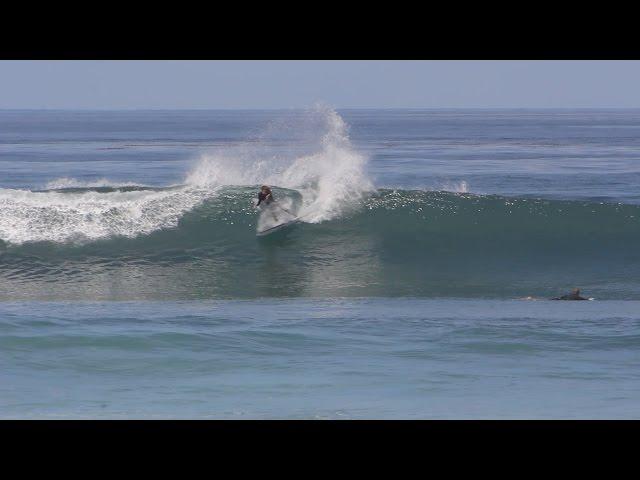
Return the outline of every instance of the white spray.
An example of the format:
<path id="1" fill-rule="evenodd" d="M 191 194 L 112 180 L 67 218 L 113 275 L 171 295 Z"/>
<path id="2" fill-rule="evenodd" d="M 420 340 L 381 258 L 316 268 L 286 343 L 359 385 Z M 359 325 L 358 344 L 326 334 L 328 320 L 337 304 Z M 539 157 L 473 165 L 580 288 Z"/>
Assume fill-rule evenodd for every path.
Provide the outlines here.
<path id="1" fill-rule="evenodd" d="M 247 145 L 234 149 L 204 155 L 194 170 L 187 176 L 186 183 L 195 186 L 243 185 L 252 186 L 263 184 L 296 190 L 302 195 L 302 208 L 296 213 L 309 222 L 318 222 L 338 217 L 355 206 L 364 193 L 374 188 L 365 173 L 366 157 L 354 150 L 350 143 L 345 122 L 334 110 L 323 106 L 317 106 L 307 113 L 306 122 L 291 127 L 297 129 L 298 137 L 303 136 L 308 140 L 308 128 L 323 129 L 319 142 L 308 146 L 314 147 L 315 151 L 294 155 L 280 152 L 270 155 L 263 155 L 269 150 L 260 145 L 251 147 Z"/>
<path id="2" fill-rule="evenodd" d="M 277 193 L 278 187 L 297 190 L 302 196 L 302 206 L 295 214 L 304 216 L 305 221 L 318 222 L 339 216 L 355 206 L 364 193 L 373 188 L 364 172 L 366 158 L 352 148 L 347 135 L 347 127 L 341 117 L 331 109 L 319 106 L 296 118 L 296 124 L 272 124 L 271 130 L 281 130 L 289 137 L 274 149 L 259 141 L 232 146 L 203 156 L 193 170 L 186 176 L 185 185 L 168 190 L 117 191 L 106 193 L 91 191 L 71 193 L 0 189 L 0 240 L 14 244 L 37 241 L 71 242 L 83 242 L 115 236 L 135 237 L 148 234 L 161 229 L 175 228 L 184 214 L 214 195 L 221 186 L 230 185 L 253 186 L 269 183 Z M 121 186 L 104 179 L 87 183 L 64 177 L 49 183 L 46 187 L 53 189 L 74 187 Z M 292 208 L 291 200 L 279 196 L 280 206 Z"/>

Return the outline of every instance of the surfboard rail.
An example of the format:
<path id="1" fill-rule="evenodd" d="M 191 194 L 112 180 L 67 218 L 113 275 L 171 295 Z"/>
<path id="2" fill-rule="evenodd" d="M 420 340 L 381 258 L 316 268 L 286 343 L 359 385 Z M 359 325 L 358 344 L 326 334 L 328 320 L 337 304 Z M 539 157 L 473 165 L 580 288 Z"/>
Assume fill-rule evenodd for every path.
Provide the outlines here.
<path id="1" fill-rule="evenodd" d="M 281 223 L 272 227 L 259 231 L 255 234 L 258 236 L 263 236 L 274 232 L 294 223 L 297 223 L 300 217 L 297 217 L 289 221 Z"/>

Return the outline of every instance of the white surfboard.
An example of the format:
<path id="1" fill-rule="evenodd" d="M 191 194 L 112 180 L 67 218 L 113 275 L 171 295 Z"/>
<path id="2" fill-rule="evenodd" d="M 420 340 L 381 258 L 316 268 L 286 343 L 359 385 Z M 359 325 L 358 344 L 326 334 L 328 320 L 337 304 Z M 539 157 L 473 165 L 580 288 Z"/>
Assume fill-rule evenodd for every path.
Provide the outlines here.
<path id="1" fill-rule="evenodd" d="M 311 215 L 316 212 L 310 212 L 287 221 L 266 229 L 257 232 L 256 235 L 259 236 L 264 236 L 274 232 L 282 229 L 290 225 L 297 223 L 302 219 Z"/>
<path id="2" fill-rule="evenodd" d="M 265 229 L 256 233 L 257 236 L 264 236 L 284 228 L 294 223 L 297 223 L 298 221 L 301 217 L 297 217 L 293 219 L 286 222 L 281 223 L 272 227 Z"/>

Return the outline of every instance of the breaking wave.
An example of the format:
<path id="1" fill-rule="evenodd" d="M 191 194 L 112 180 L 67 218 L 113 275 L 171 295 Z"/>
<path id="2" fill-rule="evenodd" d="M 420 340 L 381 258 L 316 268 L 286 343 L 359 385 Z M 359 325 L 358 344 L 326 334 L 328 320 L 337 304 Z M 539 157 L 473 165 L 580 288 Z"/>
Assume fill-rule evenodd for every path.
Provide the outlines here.
<path id="1" fill-rule="evenodd" d="M 62 219 L 34 216 L 43 226 L 37 229 L 20 224 L 14 231 L 30 231 L 31 242 L 8 242 L 1 251 L 0 274 L 3 278 L 3 294 L 8 298 L 32 295 L 45 298 L 86 297 L 88 290 L 97 298 L 228 298 L 266 296 L 459 296 L 515 297 L 529 295 L 553 296 L 577 285 L 596 298 L 640 298 L 640 253 L 636 247 L 640 238 L 640 206 L 583 202 L 524 199 L 443 192 L 381 190 L 364 194 L 356 207 L 341 216 L 319 222 L 303 222 L 266 237 L 255 237 L 258 214 L 251 204 L 256 190 L 246 187 L 219 187 L 215 196 L 198 197 L 195 190 L 96 193 L 96 192 L 57 194 L 71 199 L 59 202 L 69 210 L 80 194 L 87 209 L 91 198 L 104 195 L 120 199 L 122 205 L 109 222 L 106 211 L 94 225 L 95 241 L 59 243 L 64 234 L 54 235 L 43 225 L 58 227 Z M 299 192 L 281 188 L 274 190 L 280 198 L 294 198 Z M 70 230 L 77 214 L 66 213 Z M 107 231 L 125 232 L 119 236 L 106 236 Z M 128 222 L 117 217 L 128 214 Z"/>
<path id="2" fill-rule="evenodd" d="M 439 186 L 438 191 L 375 189 L 366 174 L 367 157 L 351 146 L 346 124 L 333 110 L 319 106 L 288 124 L 275 124 L 270 127 L 279 133 L 277 148 L 260 138 L 205 154 L 196 161 L 181 183 L 161 188 L 102 180 L 87 183 L 67 178 L 48 183 L 43 190 L 0 189 L 0 276 L 2 280 L 0 299 L 31 299 L 250 298 L 262 296 L 461 296 L 514 297 L 526 295 L 551 296 L 577 285 L 590 295 L 606 298 L 640 298 L 640 206 L 631 205 L 473 195 L 466 182 Z M 278 204 L 304 220 L 268 237 L 256 238 L 256 229 L 268 220 L 253 207 L 257 186 L 271 184 Z"/>
<path id="3" fill-rule="evenodd" d="M 128 183 L 115 183 L 107 179 L 88 182 L 67 178 L 50 181 L 42 191 L 0 189 L 0 206 L 4 214 L 0 217 L 0 239 L 9 244 L 18 245 L 30 242 L 68 242 L 79 243 L 114 237 L 134 237 L 177 227 L 180 219 L 195 207 L 216 196 L 220 188 L 232 186 L 255 186 L 266 183 L 282 189 L 296 190 L 297 194 L 296 212 L 310 222 L 319 222 L 336 218 L 356 208 L 365 193 L 374 190 L 365 173 L 366 157 L 354 150 L 349 141 L 346 124 L 336 112 L 325 107 L 317 107 L 302 117 L 298 135 L 305 140 L 304 148 L 289 152 L 281 150 L 272 152 L 267 145 L 254 142 L 218 151 L 213 151 L 203 156 L 186 176 L 183 184 L 165 188 L 156 188 Z M 282 199 L 282 206 L 292 208 L 291 199 Z M 289 131 L 296 126 L 280 125 L 280 129 Z M 316 141 L 309 142 L 308 135 L 315 135 Z"/>

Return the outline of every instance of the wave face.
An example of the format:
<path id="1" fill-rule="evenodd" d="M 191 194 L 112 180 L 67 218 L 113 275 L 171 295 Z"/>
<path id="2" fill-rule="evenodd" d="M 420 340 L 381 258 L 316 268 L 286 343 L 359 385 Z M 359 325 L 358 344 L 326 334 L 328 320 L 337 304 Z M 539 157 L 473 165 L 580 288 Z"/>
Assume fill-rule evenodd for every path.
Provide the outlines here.
<path id="1" fill-rule="evenodd" d="M 59 191 L 37 192 L 1 190 L 0 201 L 4 214 L 0 229 L 3 241 L 0 266 L 3 299 L 153 299 L 366 296 L 469 297 L 510 298 L 524 296 L 552 297 L 574 286 L 599 299 L 614 298 L 640 299 L 640 261 L 640 206 L 570 201 L 558 201 L 414 190 L 342 191 L 354 179 L 346 177 L 346 183 L 328 187 L 315 179 L 308 182 L 308 190 L 274 186 L 275 196 L 298 212 L 314 212 L 304 221 L 267 237 L 255 237 L 260 215 L 252 206 L 256 190 L 254 186 L 219 186 L 208 188 L 190 185 L 161 189 L 126 187 L 90 187 Z"/>

